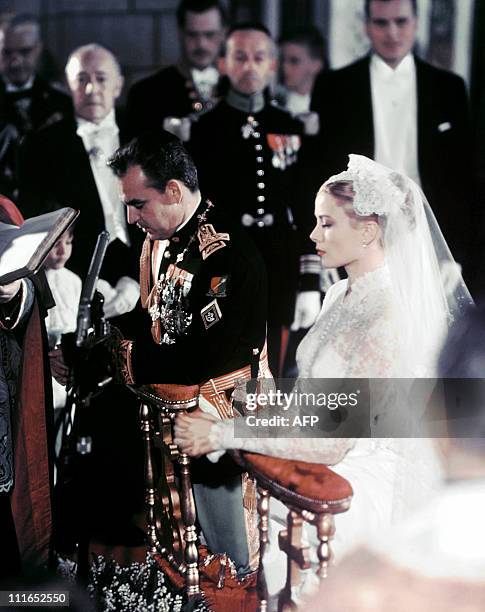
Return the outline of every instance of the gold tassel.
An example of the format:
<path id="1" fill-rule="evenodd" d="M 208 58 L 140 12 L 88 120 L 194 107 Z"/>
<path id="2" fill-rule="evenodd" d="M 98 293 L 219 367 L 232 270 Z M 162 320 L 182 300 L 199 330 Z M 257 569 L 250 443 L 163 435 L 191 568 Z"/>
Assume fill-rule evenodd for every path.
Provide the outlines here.
<path id="1" fill-rule="evenodd" d="M 246 472 L 243 476 L 243 488 L 244 492 L 243 497 L 243 507 L 249 512 L 255 512 L 257 509 L 257 501 L 256 497 L 257 493 L 257 489 L 255 480 L 250 477 Z"/>

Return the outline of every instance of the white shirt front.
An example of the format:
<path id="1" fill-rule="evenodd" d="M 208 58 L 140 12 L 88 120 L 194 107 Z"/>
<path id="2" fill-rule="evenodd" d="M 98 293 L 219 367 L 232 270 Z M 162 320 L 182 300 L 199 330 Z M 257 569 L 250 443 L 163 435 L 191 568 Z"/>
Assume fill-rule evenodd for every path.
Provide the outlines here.
<path id="1" fill-rule="evenodd" d="M 115 120 L 114 109 L 98 124 L 77 117 L 77 133 L 81 138 L 89 158 L 91 168 L 103 209 L 106 230 L 110 233 L 110 242 L 117 238 L 129 247 L 130 243 L 127 229 L 126 210 L 120 200 L 119 193 L 118 181 L 114 174 L 107 165 L 107 161 L 120 146 L 119 135 L 119 130 Z"/>
<path id="2" fill-rule="evenodd" d="M 420 185 L 418 159 L 417 100 L 416 69 L 414 59 L 411 54 L 407 55 L 394 70 L 375 54 L 371 56 L 370 71 L 375 146 L 374 159 L 378 162 L 408 176 Z"/>

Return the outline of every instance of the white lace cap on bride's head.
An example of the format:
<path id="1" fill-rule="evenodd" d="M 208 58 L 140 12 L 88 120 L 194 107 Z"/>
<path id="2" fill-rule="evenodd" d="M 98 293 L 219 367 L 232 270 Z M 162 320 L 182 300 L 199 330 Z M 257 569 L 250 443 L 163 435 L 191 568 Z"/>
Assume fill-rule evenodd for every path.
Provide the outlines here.
<path id="1" fill-rule="evenodd" d="M 381 216 L 389 214 L 391 205 L 404 208 L 406 200 L 405 183 L 405 177 L 385 167 L 362 155 L 350 154 L 347 170 L 331 177 L 324 183 L 323 187 L 342 181 L 352 182 L 354 192 L 353 209 L 358 215 L 367 216 L 374 214 Z"/>
<path id="2" fill-rule="evenodd" d="M 362 217 L 377 215 L 382 231 L 382 241 L 386 265 L 389 269 L 397 321 L 402 339 L 403 363 L 419 363 L 417 371 L 433 373 L 438 354 L 451 322 L 461 315 L 465 307 L 473 302 L 461 275 L 461 268 L 453 258 L 433 213 L 420 187 L 411 179 L 364 156 L 351 153 L 347 169 L 324 182 L 323 189 L 337 182 L 350 182 L 353 190 L 352 206 L 355 213 Z"/>

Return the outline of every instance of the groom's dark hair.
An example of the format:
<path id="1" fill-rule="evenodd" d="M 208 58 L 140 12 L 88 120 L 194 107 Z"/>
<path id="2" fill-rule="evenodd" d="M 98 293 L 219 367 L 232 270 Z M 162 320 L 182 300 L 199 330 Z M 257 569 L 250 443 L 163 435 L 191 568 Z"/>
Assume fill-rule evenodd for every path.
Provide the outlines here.
<path id="1" fill-rule="evenodd" d="M 370 19 L 370 6 L 372 2 L 381 2 L 392 1 L 390 0 L 365 0 L 365 13 L 366 19 Z M 413 11 L 414 16 L 417 16 L 417 0 L 410 0 L 412 5 Z"/>

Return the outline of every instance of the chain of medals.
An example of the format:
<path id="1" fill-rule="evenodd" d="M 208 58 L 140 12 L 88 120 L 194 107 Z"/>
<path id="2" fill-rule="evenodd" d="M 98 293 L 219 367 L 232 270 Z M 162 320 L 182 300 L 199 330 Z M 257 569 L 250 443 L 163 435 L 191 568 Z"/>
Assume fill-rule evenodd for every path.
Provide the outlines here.
<path id="1" fill-rule="evenodd" d="M 177 279 L 174 267 L 169 275 L 170 267 L 158 280 L 155 286 L 154 299 L 149 311 L 153 325 L 158 319 L 165 332 L 158 342 L 162 344 L 174 344 L 178 336 L 187 334 L 188 329 L 192 321 L 192 313 L 188 310 L 187 296 L 191 285 L 189 277 Z M 213 204 L 207 200 L 207 206 L 201 214 L 197 215 L 198 223 L 197 229 L 190 238 L 185 248 L 176 256 L 175 267 L 183 262 L 192 245 L 197 238 L 199 227 L 207 221 L 207 215 Z"/>

